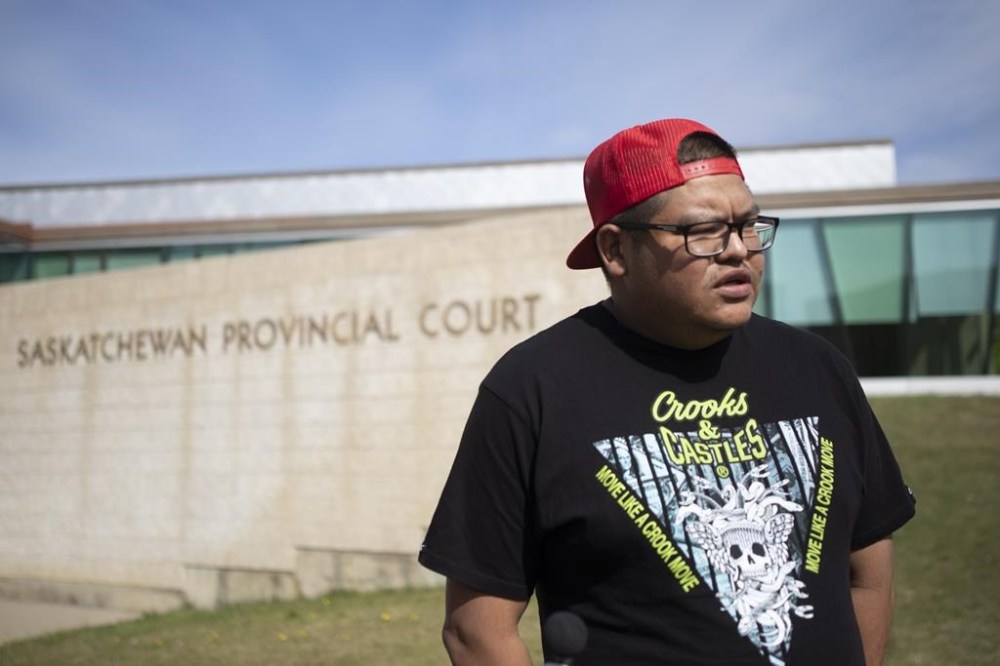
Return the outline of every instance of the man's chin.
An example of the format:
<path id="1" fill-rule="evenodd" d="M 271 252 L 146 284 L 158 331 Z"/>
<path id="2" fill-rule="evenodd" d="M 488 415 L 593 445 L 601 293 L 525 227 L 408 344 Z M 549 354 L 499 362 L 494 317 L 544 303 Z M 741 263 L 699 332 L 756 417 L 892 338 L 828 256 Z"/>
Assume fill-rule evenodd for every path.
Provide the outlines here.
<path id="1" fill-rule="evenodd" d="M 731 332 L 745 325 L 750 319 L 753 313 L 752 306 L 752 302 L 744 304 L 731 304 L 722 309 L 714 319 L 715 329 L 722 332 Z"/>

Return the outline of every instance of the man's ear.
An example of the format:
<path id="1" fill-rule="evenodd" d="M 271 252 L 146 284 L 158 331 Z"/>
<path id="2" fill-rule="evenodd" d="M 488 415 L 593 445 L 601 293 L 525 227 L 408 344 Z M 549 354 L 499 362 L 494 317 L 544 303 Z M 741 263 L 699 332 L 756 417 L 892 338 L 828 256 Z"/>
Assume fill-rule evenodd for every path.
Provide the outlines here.
<path id="1" fill-rule="evenodd" d="M 596 239 L 597 251 L 609 277 L 620 277 L 626 274 L 627 268 L 622 246 L 625 232 L 614 224 L 605 224 L 597 231 Z"/>

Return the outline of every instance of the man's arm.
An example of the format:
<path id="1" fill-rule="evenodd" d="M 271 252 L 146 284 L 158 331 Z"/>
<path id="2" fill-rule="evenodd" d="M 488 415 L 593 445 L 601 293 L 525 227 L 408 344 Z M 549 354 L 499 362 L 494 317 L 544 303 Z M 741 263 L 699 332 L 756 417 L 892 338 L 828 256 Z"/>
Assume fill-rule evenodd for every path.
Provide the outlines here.
<path id="1" fill-rule="evenodd" d="M 518 632 L 518 623 L 527 605 L 527 601 L 517 601 L 488 595 L 467 587 L 449 578 L 446 585 L 446 615 L 443 630 L 443 640 L 452 663 L 457 666 L 472 665 L 495 666 L 530 666 L 531 660 L 526 647 Z"/>
<path id="2" fill-rule="evenodd" d="M 885 653 L 893 612 L 893 547 L 891 538 L 886 538 L 858 551 L 853 552 L 850 557 L 850 584 L 853 604 L 862 639 L 867 666 L 880 666 L 884 663 Z"/>

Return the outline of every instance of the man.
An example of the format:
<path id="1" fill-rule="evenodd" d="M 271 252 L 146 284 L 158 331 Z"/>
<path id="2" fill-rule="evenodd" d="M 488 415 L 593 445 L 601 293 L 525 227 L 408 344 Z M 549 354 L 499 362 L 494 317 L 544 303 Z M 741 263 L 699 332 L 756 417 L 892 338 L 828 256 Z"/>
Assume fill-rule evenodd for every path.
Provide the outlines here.
<path id="1" fill-rule="evenodd" d="M 530 661 L 516 626 L 532 593 L 537 595 L 542 620 L 561 610 L 582 617 L 590 634 L 578 664 L 881 664 L 892 612 L 892 533 L 915 514 L 890 448 L 848 362 L 824 340 L 751 313 L 761 282 L 765 252 L 774 241 L 779 220 L 760 215 L 731 146 L 702 124 L 671 118 L 624 130 L 596 148 L 584 166 L 584 186 L 594 227 L 567 257 L 572 269 L 602 268 L 612 295 L 508 351 L 483 381 L 453 467 L 421 552 L 420 562 L 447 577 L 444 642 L 454 664 L 526 664 Z"/>

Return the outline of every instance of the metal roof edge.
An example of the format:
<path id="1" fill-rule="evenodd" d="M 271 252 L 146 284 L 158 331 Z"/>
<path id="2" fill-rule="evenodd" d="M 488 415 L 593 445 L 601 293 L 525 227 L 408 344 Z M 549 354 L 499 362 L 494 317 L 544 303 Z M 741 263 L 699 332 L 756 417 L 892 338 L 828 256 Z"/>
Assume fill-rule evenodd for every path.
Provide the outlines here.
<path id="1" fill-rule="evenodd" d="M 894 141 L 888 138 L 874 138 L 872 139 L 862 139 L 843 141 L 813 142 L 808 142 L 773 145 L 736 146 L 737 153 L 752 152 L 771 152 L 791 150 L 800 151 L 846 148 L 853 148 L 869 146 L 874 147 L 894 147 Z"/>
<path id="2" fill-rule="evenodd" d="M 491 160 L 450 163 L 402 165 L 383 167 L 336 168 L 252 173 L 199 175 L 156 178 L 115 179 L 90 181 L 71 181 L 50 183 L 0 184 L 0 193 L 35 190 L 53 190 L 87 188 L 102 188 L 159 185 L 175 185 L 209 182 L 223 182 L 304 178 L 320 176 L 371 174 L 385 174 L 422 171 L 470 170 L 486 168 L 578 163 L 582 166 L 586 156 L 508 160 Z M 893 146 L 890 139 L 879 139 L 836 142 L 806 143 L 736 148 L 738 153 L 799 152 L 824 149 Z"/>
<path id="3" fill-rule="evenodd" d="M 891 187 L 854 189 L 835 191 L 826 190 L 822 191 L 764 194 L 755 197 L 762 206 L 779 209 L 786 208 L 857 206 L 880 204 L 917 204 L 929 202 L 939 202 L 1000 199 L 1000 181 L 977 181 L 979 182 L 902 185 Z"/>

